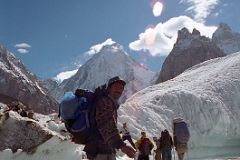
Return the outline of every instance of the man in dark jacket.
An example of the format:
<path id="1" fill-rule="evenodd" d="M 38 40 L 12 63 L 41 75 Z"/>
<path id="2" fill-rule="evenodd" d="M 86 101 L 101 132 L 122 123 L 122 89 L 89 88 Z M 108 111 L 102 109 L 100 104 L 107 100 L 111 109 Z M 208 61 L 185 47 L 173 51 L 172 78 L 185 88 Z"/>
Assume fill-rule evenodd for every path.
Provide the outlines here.
<path id="1" fill-rule="evenodd" d="M 162 160 L 172 160 L 172 158 L 171 151 L 173 147 L 173 142 L 172 138 L 169 133 L 168 130 L 165 129 L 165 130 L 161 132 L 160 143 L 160 147 L 162 155 Z"/>
<path id="2" fill-rule="evenodd" d="M 116 160 L 116 155 L 115 157 L 116 151 L 114 150 L 119 149 L 130 157 L 133 158 L 135 155 L 135 150 L 129 146 L 126 145 L 121 138 L 117 127 L 117 110 L 119 106 L 118 101 L 118 100 L 122 94 L 125 85 L 126 85 L 125 81 L 124 81 L 117 76 L 112 78 L 108 81 L 108 88 L 107 86 L 108 93 L 107 95 L 100 98 L 99 98 L 95 104 L 96 112 L 95 118 L 97 125 L 98 130 L 96 135 L 92 136 L 91 140 L 86 144 L 84 150 L 87 154 L 88 158 L 91 160 Z"/>
<path id="3" fill-rule="evenodd" d="M 131 137 L 129 130 L 127 126 L 127 125 L 126 121 L 124 124 L 123 122 L 123 126 L 120 131 L 120 134 L 122 134 L 122 139 L 123 141 L 128 140 L 131 145 L 134 149 L 136 149 L 135 145 Z"/>

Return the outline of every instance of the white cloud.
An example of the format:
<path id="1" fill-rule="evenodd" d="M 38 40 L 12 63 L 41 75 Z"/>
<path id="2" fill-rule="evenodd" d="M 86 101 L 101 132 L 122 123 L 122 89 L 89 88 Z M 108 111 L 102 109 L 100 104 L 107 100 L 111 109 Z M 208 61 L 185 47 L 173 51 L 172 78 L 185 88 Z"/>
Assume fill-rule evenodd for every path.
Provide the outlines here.
<path id="1" fill-rule="evenodd" d="M 153 13 L 155 17 L 157 17 L 161 15 L 163 8 L 163 4 L 159 2 L 156 2 L 153 7 Z"/>
<path id="2" fill-rule="evenodd" d="M 16 44 L 15 47 L 16 49 L 17 47 L 17 51 L 20 53 L 25 54 L 29 52 L 29 48 L 31 48 L 31 46 L 29 44 L 25 43 L 18 43 L 20 44 Z"/>
<path id="3" fill-rule="evenodd" d="M 27 49 L 32 47 L 28 44 L 26 43 L 18 43 L 20 44 L 16 44 L 15 47 L 18 48 L 22 48 Z"/>
<path id="4" fill-rule="evenodd" d="M 53 78 L 60 82 L 62 82 L 62 81 L 71 77 L 75 74 L 77 73 L 78 69 L 74 69 L 76 70 L 62 72 L 60 73 L 55 77 Z"/>
<path id="5" fill-rule="evenodd" d="M 178 16 L 180 17 L 175 17 L 170 19 L 164 23 L 160 23 L 155 26 L 154 28 L 150 28 L 146 29 L 144 33 L 139 34 L 139 39 L 134 41 L 129 44 L 130 49 L 137 51 L 138 51 L 142 50 L 147 51 L 154 56 L 159 55 L 168 55 L 172 49 L 175 42 L 176 42 L 177 36 L 177 32 L 184 27 L 186 27 L 190 32 L 195 28 L 200 31 L 201 35 L 204 35 L 210 38 L 217 27 L 215 26 L 207 26 L 201 23 L 199 23 L 186 16 Z"/>
<path id="6" fill-rule="evenodd" d="M 29 51 L 28 50 L 23 48 L 21 48 L 17 49 L 18 52 L 24 54 L 28 53 Z"/>
<path id="7" fill-rule="evenodd" d="M 104 42 L 100 44 L 95 45 L 91 47 L 90 46 L 90 50 L 84 54 L 93 55 L 99 52 L 103 47 L 107 45 L 111 45 L 115 43 L 117 42 L 115 42 L 110 38 L 108 39 Z"/>
<path id="8" fill-rule="evenodd" d="M 186 11 L 189 11 L 194 13 L 194 19 L 199 22 L 205 22 L 205 20 L 207 17 L 215 7 L 220 1 L 221 0 L 182 0 L 181 3 L 186 3 L 190 5 L 190 7 L 188 7 Z"/>

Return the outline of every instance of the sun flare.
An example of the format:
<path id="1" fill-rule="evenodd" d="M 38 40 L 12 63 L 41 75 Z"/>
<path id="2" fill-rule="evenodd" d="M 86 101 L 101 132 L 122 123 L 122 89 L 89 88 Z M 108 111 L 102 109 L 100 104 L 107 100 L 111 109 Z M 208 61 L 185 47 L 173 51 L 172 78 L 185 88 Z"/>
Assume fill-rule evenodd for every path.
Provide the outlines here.
<path id="1" fill-rule="evenodd" d="M 161 15 L 163 8 L 163 4 L 159 2 L 156 2 L 153 7 L 153 13 L 155 17 L 157 17 Z"/>

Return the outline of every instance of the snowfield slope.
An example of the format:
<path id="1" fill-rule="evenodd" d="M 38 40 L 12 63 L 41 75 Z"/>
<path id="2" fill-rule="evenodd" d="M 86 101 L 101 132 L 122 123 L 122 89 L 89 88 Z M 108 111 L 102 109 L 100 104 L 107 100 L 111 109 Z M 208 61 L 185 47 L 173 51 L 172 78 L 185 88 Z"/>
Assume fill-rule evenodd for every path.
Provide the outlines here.
<path id="1" fill-rule="evenodd" d="M 188 122 L 191 134 L 190 144 L 191 148 L 202 147 L 206 146 L 211 147 L 227 147 L 240 146 L 240 64 L 240 52 L 224 57 L 213 59 L 194 66 L 173 79 L 160 84 L 154 85 L 138 92 L 127 100 L 120 110 L 120 122 L 128 122 L 135 136 L 139 135 L 140 131 L 144 130 L 148 132 L 149 136 L 159 136 L 161 131 L 166 128 L 172 131 L 172 119 L 177 116 L 183 116 Z"/>

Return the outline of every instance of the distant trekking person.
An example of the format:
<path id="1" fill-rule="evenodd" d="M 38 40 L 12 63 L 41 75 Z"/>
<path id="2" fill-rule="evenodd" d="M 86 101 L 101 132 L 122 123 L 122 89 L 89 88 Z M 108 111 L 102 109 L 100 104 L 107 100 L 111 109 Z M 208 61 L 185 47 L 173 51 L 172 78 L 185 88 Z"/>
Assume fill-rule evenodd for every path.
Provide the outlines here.
<path id="1" fill-rule="evenodd" d="M 178 159 L 180 160 L 184 160 L 185 153 L 188 151 L 188 146 L 187 144 L 190 138 L 190 135 L 187 124 L 186 123 L 183 118 L 175 118 L 173 121 L 173 133 L 174 145 L 178 155 Z"/>
<path id="2" fill-rule="evenodd" d="M 153 137 L 153 141 L 155 142 L 156 148 L 154 151 L 155 153 L 155 157 L 154 155 L 155 160 L 161 160 L 161 154 L 160 143 L 160 139 L 156 138 L 158 137 Z"/>
<path id="3" fill-rule="evenodd" d="M 162 160 L 171 160 L 172 158 L 171 151 L 173 146 L 173 142 L 172 138 L 169 133 L 168 130 L 165 129 L 165 130 L 161 132 L 160 143 L 160 147 L 162 155 Z"/>
<path id="4" fill-rule="evenodd" d="M 26 111 L 24 110 L 26 109 L 22 109 L 19 114 L 23 117 L 27 117 L 28 116 Z"/>
<path id="5" fill-rule="evenodd" d="M 126 121 L 124 124 L 123 122 L 123 126 L 120 131 L 120 132 L 122 135 L 122 139 L 123 141 L 128 140 L 130 144 L 131 144 L 134 149 L 136 149 L 135 145 L 132 139 L 129 131 L 127 125 Z"/>
<path id="6" fill-rule="evenodd" d="M 36 119 L 38 118 L 36 118 L 34 113 L 33 110 L 29 110 L 27 113 L 27 117 L 36 121 L 40 121 Z"/>
<path id="7" fill-rule="evenodd" d="M 154 146 L 152 142 L 151 142 L 149 138 L 146 137 L 146 133 L 145 132 L 141 132 L 141 137 L 139 138 L 135 144 L 136 147 L 139 151 L 138 160 L 149 160 L 149 155 L 151 154 L 151 150 L 152 150 Z"/>
<path id="8" fill-rule="evenodd" d="M 8 104 L 8 109 L 3 112 L 13 111 L 16 112 L 22 116 L 23 117 L 27 117 L 27 111 L 26 113 L 24 104 L 19 101 L 13 101 L 12 103 Z"/>
<path id="9" fill-rule="evenodd" d="M 20 104 L 18 101 L 14 101 L 7 105 L 8 107 L 8 109 L 3 112 L 14 111 L 16 111 L 14 112 L 20 113 L 21 107 L 20 109 Z"/>
<path id="10" fill-rule="evenodd" d="M 97 129 L 86 144 L 83 150 L 86 152 L 88 159 L 93 160 L 116 160 L 116 149 L 120 149 L 124 153 L 128 155 L 132 159 L 135 155 L 135 150 L 131 147 L 126 145 L 121 138 L 119 131 L 117 127 L 117 110 L 119 107 L 118 100 L 122 94 L 125 86 L 126 82 L 121 79 L 117 76 L 112 78 L 108 81 L 107 90 L 107 95 L 102 96 L 94 103 L 96 110 L 95 118 L 97 126 Z"/>

